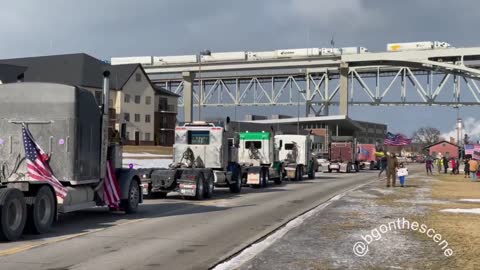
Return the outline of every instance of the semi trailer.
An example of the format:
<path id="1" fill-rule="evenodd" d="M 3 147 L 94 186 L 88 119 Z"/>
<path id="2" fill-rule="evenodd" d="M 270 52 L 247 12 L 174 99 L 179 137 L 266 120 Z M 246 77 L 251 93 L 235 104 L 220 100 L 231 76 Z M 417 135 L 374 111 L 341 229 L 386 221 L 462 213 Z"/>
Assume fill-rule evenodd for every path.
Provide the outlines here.
<path id="1" fill-rule="evenodd" d="M 357 159 L 356 144 L 355 142 L 332 142 L 330 145 L 330 163 L 328 166 L 328 172 L 336 171 L 337 172 L 344 172 L 348 173 L 353 172 L 358 172 L 360 168 L 359 163 Z"/>
<path id="2" fill-rule="evenodd" d="M 423 41 L 419 42 L 415 42 L 395 43 L 391 43 L 387 44 L 387 52 L 408 51 L 428 50 L 441 49 L 446 49 L 451 48 L 450 44 L 446 42 L 434 41 Z"/>
<path id="3" fill-rule="evenodd" d="M 228 187 L 232 193 L 240 193 L 242 186 L 241 169 L 238 163 L 238 135 L 229 129 L 229 117 L 227 120 L 224 126 L 216 126 L 215 124 L 200 121 L 191 123 L 186 123 L 175 128 L 175 142 L 173 146 L 173 161 L 169 168 L 151 168 L 142 170 L 141 178 L 143 194 L 152 197 L 166 197 L 169 192 L 178 192 L 183 196 L 200 200 L 211 197 L 214 191 L 214 187 Z"/>
<path id="4" fill-rule="evenodd" d="M 309 179 L 313 179 L 315 176 L 315 172 L 317 168 L 316 163 L 316 158 L 312 157 L 312 135 L 294 135 L 283 134 L 279 135 L 275 135 L 275 141 L 279 148 L 279 158 L 286 173 L 286 177 L 292 180 L 301 181 L 305 175 L 307 175 Z"/>
<path id="5" fill-rule="evenodd" d="M 135 212 L 142 201 L 142 195 L 140 187 L 140 179 L 136 170 L 121 168 L 122 145 L 109 141 L 108 130 L 109 71 L 104 72 L 103 99 L 100 110 L 93 94 L 87 90 L 74 86 L 49 83 L 17 83 L 0 85 L 0 238 L 10 241 L 18 239 L 26 229 L 35 233 L 46 233 L 60 213 L 66 213 L 98 206 L 107 206 L 130 213 Z"/>

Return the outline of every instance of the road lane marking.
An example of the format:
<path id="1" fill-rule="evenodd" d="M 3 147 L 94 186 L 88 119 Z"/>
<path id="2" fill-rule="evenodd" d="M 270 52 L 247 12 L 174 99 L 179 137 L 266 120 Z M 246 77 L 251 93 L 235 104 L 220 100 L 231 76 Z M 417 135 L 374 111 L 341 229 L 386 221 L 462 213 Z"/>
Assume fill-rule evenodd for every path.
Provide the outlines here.
<path id="1" fill-rule="evenodd" d="M 90 234 L 103 231 L 112 228 L 130 224 L 139 222 L 145 220 L 145 217 L 140 219 L 130 220 L 110 227 L 95 229 L 87 232 L 79 233 L 62 237 L 55 238 L 51 240 L 44 241 L 38 242 L 33 242 L 15 247 L 10 249 L 0 250 L 0 257 L 11 255 L 26 251 L 35 248 L 56 243 L 87 235 Z"/>

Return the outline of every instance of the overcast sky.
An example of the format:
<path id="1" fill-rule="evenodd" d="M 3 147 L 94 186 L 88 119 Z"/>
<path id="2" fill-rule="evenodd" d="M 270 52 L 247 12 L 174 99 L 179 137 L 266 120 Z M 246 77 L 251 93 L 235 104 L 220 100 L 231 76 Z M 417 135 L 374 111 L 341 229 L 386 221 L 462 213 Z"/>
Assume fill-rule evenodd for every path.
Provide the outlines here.
<path id="1" fill-rule="evenodd" d="M 384 51 L 388 42 L 432 40 L 448 41 L 456 47 L 480 46 L 480 37 L 478 29 L 478 13 L 480 9 L 480 2 L 472 0 L 404 0 L 400 1 L 378 0 L 344 0 L 340 1 L 308 0 L 149 0 L 93 0 L 73 1 L 59 0 L 37 1 L 16 0 L 3 3 L 0 13 L 1 18 L 0 31 L 2 38 L 0 44 L 0 58 L 7 58 L 62 53 L 85 52 L 101 59 L 108 59 L 113 56 L 163 55 L 192 54 L 206 48 L 215 51 L 271 50 L 280 48 L 329 47 L 332 34 L 337 46 L 364 46 L 373 51 Z M 423 108 L 415 109 L 395 108 L 380 111 L 376 108 L 352 108 L 354 119 L 384 122 L 394 131 L 402 131 L 408 134 L 420 125 L 432 125 L 447 133 L 454 125 L 456 115 L 454 110 L 449 108 L 437 109 Z M 480 115 L 480 109 L 461 109 L 462 117 Z M 291 107 L 287 112 L 296 113 Z"/>

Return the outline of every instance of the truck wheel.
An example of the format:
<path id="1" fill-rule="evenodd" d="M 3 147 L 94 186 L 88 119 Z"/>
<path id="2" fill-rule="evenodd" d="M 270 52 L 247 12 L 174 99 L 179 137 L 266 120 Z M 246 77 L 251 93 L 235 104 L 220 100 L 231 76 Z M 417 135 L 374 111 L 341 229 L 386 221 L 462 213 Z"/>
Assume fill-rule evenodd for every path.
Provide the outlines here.
<path id="1" fill-rule="evenodd" d="M 196 190 L 195 199 L 198 200 L 203 200 L 204 198 L 205 181 L 203 173 L 198 173 L 197 177 L 196 178 Z"/>
<path id="2" fill-rule="evenodd" d="M 140 199 L 140 189 L 137 180 L 132 180 L 128 191 L 128 198 L 126 199 L 122 199 L 120 203 L 120 206 L 127 214 L 134 213 L 138 210 L 138 207 Z"/>
<path id="3" fill-rule="evenodd" d="M 261 176 L 260 174 L 261 180 L 261 187 L 264 188 L 268 186 L 269 176 L 269 169 L 265 167 L 262 167 L 261 172 Z"/>
<path id="4" fill-rule="evenodd" d="M 238 173 L 236 173 L 232 174 L 231 181 L 232 182 L 229 186 L 231 194 L 232 193 L 239 193 L 241 192 L 242 184 L 242 180 L 241 173 L 239 170 Z"/>
<path id="5" fill-rule="evenodd" d="M 53 193 L 50 188 L 46 186 L 42 186 L 34 197 L 26 197 L 27 217 L 26 228 L 28 232 L 39 234 L 48 232 L 51 228 L 55 217 L 55 198 Z"/>
<path id="6" fill-rule="evenodd" d="M 347 167 L 346 171 L 347 173 L 351 173 L 352 167 L 351 169 L 352 165 L 351 163 L 347 163 Z"/>
<path id="7" fill-rule="evenodd" d="M 278 178 L 275 178 L 274 181 L 275 184 L 278 185 L 282 184 L 283 180 L 283 171 L 282 169 L 279 173 L 279 174 Z"/>
<path id="8" fill-rule="evenodd" d="M 206 182 L 205 188 L 205 192 L 204 197 L 207 198 L 211 198 L 213 196 L 214 190 L 214 180 L 212 178 L 214 177 L 210 177 Z"/>
<path id="9" fill-rule="evenodd" d="M 1 223 L 0 238 L 9 241 L 13 241 L 18 239 L 22 234 L 26 224 L 27 215 L 25 199 L 23 194 L 20 190 L 13 188 L 5 188 L 0 190 L 0 217 Z"/>
<path id="10" fill-rule="evenodd" d="M 302 181 L 303 179 L 303 167 L 301 166 L 297 166 L 296 169 L 296 181 Z"/>
<path id="11" fill-rule="evenodd" d="M 369 168 L 370 170 L 374 170 L 375 169 L 375 165 L 373 161 L 370 162 L 370 167 Z"/>

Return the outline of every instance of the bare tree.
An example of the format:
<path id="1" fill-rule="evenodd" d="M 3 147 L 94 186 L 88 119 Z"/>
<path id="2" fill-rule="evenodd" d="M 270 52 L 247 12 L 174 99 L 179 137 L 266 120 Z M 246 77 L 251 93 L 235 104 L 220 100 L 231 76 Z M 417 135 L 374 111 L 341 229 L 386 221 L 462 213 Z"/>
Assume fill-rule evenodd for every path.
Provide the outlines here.
<path id="1" fill-rule="evenodd" d="M 430 145 L 438 142 L 440 138 L 440 132 L 438 129 L 431 127 L 422 127 L 415 131 L 412 138 L 414 143 L 418 143 L 424 146 Z"/>

